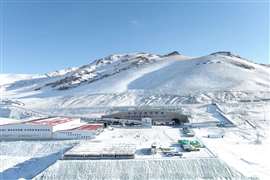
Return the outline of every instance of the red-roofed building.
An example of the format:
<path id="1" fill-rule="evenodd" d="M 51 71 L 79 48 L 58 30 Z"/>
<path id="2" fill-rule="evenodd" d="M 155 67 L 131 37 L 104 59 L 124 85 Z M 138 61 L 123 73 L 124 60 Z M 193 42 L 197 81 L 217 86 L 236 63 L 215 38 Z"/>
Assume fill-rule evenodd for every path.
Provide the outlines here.
<path id="1" fill-rule="evenodd" d="M 103 124 L 84 124 L 78 127 L 66 130 L 63 130 L 54 132 L 53 137 L 55 139 L 89 139 L 93 138 L 103 130 Z"/>
<path id="2" fill-rule="evenodd" d="M 52 139 L 53 137 L 53 133 L 56 131 L 64 130 L 73 128 L 78 127 L 80 123 L 80 119 L 78 118 L 56 117 L 52 117 L 54 118 L 45 118 L 28 121 L 25 121 L 16 123 L 12 123 L 0 125 L 0 139 Z"/>
<path id="3" fill-rule="evenodd" d="M 79 127 L 73 129 L 76 130 L 84 130 L 91 131 L 95 131 L 99 129 L 102 129 L 103 128 L 103 124 L 86 124 Z"/>
<path id="4" fill-rule="evenodd" d="M 62 117 L 57 117 L 55 118 L 41 119 L 30 121 L 26 122 L 30 124 L 45 125 L 54 126 L 62 124 L 65 124 L 69 122 L 74 121 L 74 119 Z"/>
<path id="5" fill-rule="evenodd" d="M 80 124 L 80 119 L 78 118 L 59 117 L 53 117 L 51 118 L 45 118 L 34 120 L 30 120 L 32 121 L 25 122 L 25 124 L 41 126 L 48 126 L 52 128 L 52 132 L 58 131 L 61 130 L 70 129 L 76 127 Z"/>

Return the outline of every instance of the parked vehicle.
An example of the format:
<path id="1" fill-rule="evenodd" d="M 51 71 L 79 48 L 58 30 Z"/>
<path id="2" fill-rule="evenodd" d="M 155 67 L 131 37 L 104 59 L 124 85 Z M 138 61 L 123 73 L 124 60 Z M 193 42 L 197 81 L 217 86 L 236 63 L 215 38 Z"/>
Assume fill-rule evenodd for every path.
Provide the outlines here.
<path id="1" fill-rule="evenodd" d="M 184 144 L 180 146 L 182 147 L 184 151 L 188 152 L 195 151 L 199 151 L 200 149 L 195 147 L 190 144 Z"/>
<path id="2" fill-rule="evenodd" d="M 195 132 L 187 127 L 184 127 L 183 130 L 183 134 L 188 137 L 194 137 L 195 136 Z"/>
<path id="3" fill-rule="evenodd" d="M 163 154 L 167 157 L 171 157 L 176 156 L 181 157 L 184 155 L 182 153 L 178 152 L 167 152 Z"/>
<path id="4" fill-rule="evenodd" d="M 198 148 L 203 148 L 204 146 L 202 143 L 197 140 L 193 140 L 191 141 L 190 142 L 190 143 L 193 147 Z"/>
<path id="5" fill-rule="evenodd" d="M 225 123 L 226 122 L 222 121 L 218 123 L 217 126 L 220 127 L 225 127 Z"/>
<path id="6" fill-rule="evenodd" d="M 151 154 L 156 154 L 157 152 L 157 144 L 154 142 L 151 146 Z"/>
<path id="7" fill-rule="evenodd" d="M 169 152 L 173 150 L 173 148 L 169 147 L 160 147 L 159 149 L 163 152 Z"/>
<path id="8" fill-rule="evenodd" d="M 178 143 L 181 145 L 188 144 L 190 143 L 189 140 L 183 139 L 179 140 L 178 139 Z"/>
<path id="9" fill-rule="evenodd" d="M 224 132 L 212 132 L 208 134 L 207 137 L 210 138 L 223 138 L 225 136 Z"/>
<path id="10" fill-rule="evenodd" d="M 224 134 L 208 134 L 207 137 L 210 138 L 223 138 L 224 136 Z"/>
<path id="11" fill-rule="evenodd" d="M 190 152 L 191 151 L 199 151 L 202 146 L 199 142 L 195 140 L 191 141 L 184 139 L 183 140 L 179 140 L 178 142 L 184 151 Z"/>

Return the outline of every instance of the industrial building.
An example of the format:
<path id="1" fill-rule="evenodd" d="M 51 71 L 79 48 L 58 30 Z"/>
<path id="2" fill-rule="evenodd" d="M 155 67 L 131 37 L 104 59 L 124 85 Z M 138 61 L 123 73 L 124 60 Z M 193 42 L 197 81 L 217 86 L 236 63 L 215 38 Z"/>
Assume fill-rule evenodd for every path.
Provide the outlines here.
<path id="1" fill-rule="evenodd" d="M 51 139 L 55 138 L 64 139 L 73 139 L 88 138 L 93 137 L 94 133 L 93 131 L 98 130 L 97 125 L 91 125 L 95 127 L 94 128 L 90 125 L 86 126 L 86 125 L 81 123 L 79 118 L 56 117 L 46 118 L 37 119 L 29 121 L 23 121 L 21 122 L 4 124 L 0 125 L 0 139 L 13 139 L 17 140 L 30 139 Z"/>
<path id="2" fill-rule="evenodd" d="M 64 130 L 57 131 L 53 133 L 53 139 L 89 139 L 93 138 L 101 132 L 103 131 L 103 124 L 85 124 L 83 125 L 72 129 Z"/>
<path id="3" fill-rule="evenodd" d="M 185 114 L 180 111 L 171 111 L 164 108 L 152 108 L 146 107 L 148 108 L 135 108 L 130 110 L 114 112 L 106 115 L 102 116 L 102 118 L 106 118 L 123 119 L 137 120 L 141 120 L 144 118 L 151 118 L 153 124 L 178 124 L 178 125 L 189 122 L 189 116 Z"/>

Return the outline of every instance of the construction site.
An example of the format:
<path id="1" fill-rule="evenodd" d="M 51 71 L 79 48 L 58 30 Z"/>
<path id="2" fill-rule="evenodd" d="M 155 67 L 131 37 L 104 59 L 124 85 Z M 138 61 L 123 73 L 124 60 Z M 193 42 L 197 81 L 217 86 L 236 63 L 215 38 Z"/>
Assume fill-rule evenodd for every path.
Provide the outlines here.
<path id="1" fill-rule="evenodd" d="M 97 117 L 77 117 L 67 116 L 49 117 L 36 119 L 20 122 L 14 120 L 10 121 L 6 121 L 0 125 L 2 144 L 6 141 L 8 147 L 14 142 L 23 142 L 26 149 L 30 149 L 37 144 L 44 144 L 45 151 L 52 152 L 46 148 L 58 149 L 52 153 L 43 155 L 40 159 L 38 153 L 29 157 L 25 156 L 16 166 L 22 170 L 32 168 L 31 173 L 31 177 L 42 178 L 42 176 L 51 177 L 50 174 L 57 174 L 57 177 L 52 177 L 52 179 L 58 179 L 61 175 L 63 171 L 58 171 L 58 167 L 64 167 L 65 177 L 70 178 L 67 168 L 76 164 L 80 167 L 90 167 L 89 163 L 93 165 L 93 173 L 91 177 L 102 177 L 99 173 L 104 163 L 112 167 L 120 169 L 128 164 L 136 169 L 142 162 L 149 163 L 156 162 L 160 164 L 159 171 L 163 168 L 176 168 L 190 166 L 191 172 L 196 171 L 195 165 L 201 167 L 207 164 L 210 166 L 211 177 L 246 177 L 238 171 L 234 170 L 235 166 L 230 167 L 220 159 L 218 152 L 224 153 L 220 147 L 226 148 L 221 144 L 239 138 L 235 134 L 235 124 L 240 123 L 233 119 L 224 112 L 224 107 L 219 104 L 213 103 L 208 105 L 192 106 L 196 108 L 191 109 L 187 106 L 166 108 L 162 107 L 127 107 L 115 108 Z M 9 168 L 13 162 L 9 161 L 3 168 L 3 177 L 30 177 L 21 172 L 16 176 L 15 168 Z M 202 170 L 197 173 L 185 174 L 181 174 L 189 178 L 206 176 Z M 118 174 L 112 173 L 115 178 L 122 176 L 126 172 L 121 170 Z M 251 121 L 246 120 L 251 128 L 256 125 Z M 79 169 L 73 166 L 72 172 L 76 174 Z M 142 178 L 148 176 L 146 171 L 140 170 L 143 174 Z M 179 174 L 169 173 L 173 177 L 179 177 Z M 257 136 L 257 142 L 260 142 L 260 136 Z M 34 167 L 37 163 L 43 165 Z M 44 150 L 38 148 L 38 151 L 43 152 Z M 14 163 L 19 161 L 17 158 Z M 150 177 L 154 177 L 153 173 Z M 8 150 L 9 148 L 3 147 Z M 11 157 L 5 157 L 11 159 Z"/>

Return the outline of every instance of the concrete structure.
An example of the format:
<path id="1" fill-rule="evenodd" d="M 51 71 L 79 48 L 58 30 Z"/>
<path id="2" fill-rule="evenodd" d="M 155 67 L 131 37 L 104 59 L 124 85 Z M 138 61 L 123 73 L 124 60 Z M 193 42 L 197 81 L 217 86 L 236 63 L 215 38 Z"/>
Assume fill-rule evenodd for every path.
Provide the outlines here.
<path id="1" fill-rule="evenodd" d="M 82 124 L 79 118 L 55 117 L 51 118 L 45 118 L 28 121 L 18 122 L 14 122 L 6 124 L 0 124 L 0 139 L 6 140 L 7 139 L 21 140 L 30 139 L 36 139 L 40 140 L 45 139 L 51 139 L 55 138 L 60 139 L 72 139 L 89 138 L 93 138 L 97 131 L 103 125 L 92 125 Z"/>
<path id="2" fill-rule="evenodd" d="M 123 119 L 138 120 L 142 120 L 142 118 L 151 118 L 154 125 L 155 124 L 181 124 L 189 122 L 188 117 L 188 115 L 186 115 L 180 112 L 176 111 L 169 111 L 164 108 L 136 108 L 138 109 L 134 109 L 126 111 L 121 111 L 102 116 L 102 118 L 106 118 Z"/>

